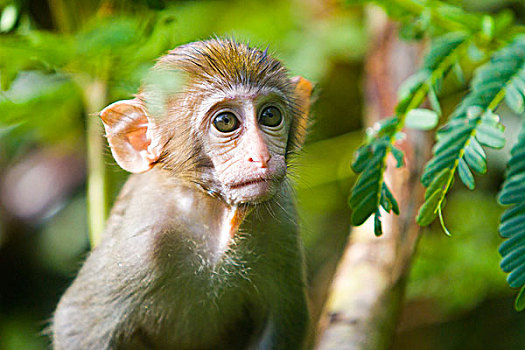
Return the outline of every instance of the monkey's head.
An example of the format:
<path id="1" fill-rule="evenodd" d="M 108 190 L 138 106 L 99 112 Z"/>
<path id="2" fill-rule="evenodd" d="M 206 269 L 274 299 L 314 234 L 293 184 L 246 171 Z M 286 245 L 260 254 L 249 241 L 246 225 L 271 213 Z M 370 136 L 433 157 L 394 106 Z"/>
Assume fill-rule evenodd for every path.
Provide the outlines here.
<path id="1" fill-rule="evenodd" d="M 135 99 L 116 102 L 104 109 L 100 114 L 113 155 L 119 165 L 125 170 L 136 173 L 144 172 L 154 167 L 160 167 L 199 185 L 205 190 L 224 199 L 229 204 L 262 202 L 272 197 L 286 176 L 287 164 L 291 154 L 299 150 L 305 138 L 312 86 L 306 79 L 299 77 L 290 78 L 287 71 L 279 61 L 271 57 L 267 53 L 230 40 L 215 39 L 181 46 L 161 57 Z"/>

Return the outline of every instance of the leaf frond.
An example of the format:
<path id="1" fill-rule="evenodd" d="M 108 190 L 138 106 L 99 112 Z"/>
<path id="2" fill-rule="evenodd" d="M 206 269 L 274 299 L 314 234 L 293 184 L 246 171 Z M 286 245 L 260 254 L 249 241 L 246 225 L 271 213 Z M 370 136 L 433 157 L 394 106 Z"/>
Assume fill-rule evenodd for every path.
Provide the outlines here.
<path id="1" fill-rule="evenodd" d="M 457 63 L 462 52 L 466 50 L 470 44 L 471 37 L 463 33 L 451 33 L 440 38 L 432 45 L 422 68 L 404 83 L 400 90 L 399 97 L 400 101 L 396 108 L 395 116 L 381 121 L 368 131 L 368 141 L 357 150 L 355 160 L 352 166 L 355 171 L 360 174 L 353 188 L 349 201 L 350 206 L 353 210 L 352 219 L 352 225 L 360 225 L 372 215 L 376 215 L 375 226 L 375 234 L 382 233 L 381 222 L 378 216 L 380 207 L 389 212 L 399 213 L 398 203 L 383 180 L 387 157 L 391 153 L 397 161 L 397 167 L 403 165 L 403 152 L 394 146 L 397 136 L 405 125 L 425 129 L 434 128 L 441 110 L 432 111 L 418 108 L 424 101 L 427 96 L 432 100 L 438 89 L 436 85 Z"/>
<path id="2" fill-rule="evenodd" d="M 524 292 L 525 280 L 525 166 L 523 166 L 525 155 L 525 122 L 516 142 L 511 151 L 511 157 L 508 163 L 506 174 L 506 178 L 500 191 L 498 200 L 501 204 L 511 206 L 502 214 L 499 230 L 501 235 L 506 240 L 499 246 L 499 253 L 503 257 L 500 265 L 503 271 L 509 273 L 507 281 L 511 287 L 518 288 L 522 288 L 516 300 L 516 309 L 520 311 L 525 308 Z"/>
<path id="3" fill-rule="evenodd" d="M 471 82 L 471 91 L 462 101 L 451 115 L 449 121 L 437 132 L 437 142 L 433 149 L 433 157 L 427 164 L 421 179 L 423 185 L 427 187 L 426 201 L 419 210 L 418 223 L 424 226 L 430 224 L 435 218 L 451 185 L 456 169 L 462 182 L 470 189 L 474 189 L 475 183 L 472 171 L 482 174 L 486 172 L 487 168 L 486 156 L 482 146 L 498 149 L 503 147 L 505 143 L 504 128 L 497 115 L 492 112 L 505 100 L 508 105 L 516 111 L 523 107 L 524 97 L 520 94 L 520 100 L 514 96 L 509 103 L 509 92 L 516 90 L 516 81 L 519 85 L 525 75 L 525 36 L 521 35 L 508 45 L 493 54 L 489 62 L 479 68 Z M 444 186 L 437 188 L 431 184 L 433 180 L 438 174 L 443 174 L 445 169 L 449 169 Z M 509 197 L 513 198 L 520 195 L 513 181 L 507 186 L 508 190 L 503 198 Z M 440 194 L 435 196 L 434 192 Z"/>

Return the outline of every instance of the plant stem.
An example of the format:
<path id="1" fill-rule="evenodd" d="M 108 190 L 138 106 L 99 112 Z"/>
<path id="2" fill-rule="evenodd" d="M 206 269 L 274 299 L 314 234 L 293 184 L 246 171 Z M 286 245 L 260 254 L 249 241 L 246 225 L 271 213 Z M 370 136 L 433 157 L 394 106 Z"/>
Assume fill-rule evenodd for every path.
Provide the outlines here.
<path id="1" fill-rule="evenodd" d="M 83 89 L 87 114 L 87 165 L 88 171 L 87 188 L 88 222 L 90 242 L 92 247 L 96 246 L 100 239 L 105 223 L 108 205 L 106 185 L 106 172 L 104 160 L 104 143 L 102 126 L 99 120 L 96 116 L 105 105 L 107 97 L 107 86 L 105 82 L 100 80 L 94 79 L 84 85 Z"/>

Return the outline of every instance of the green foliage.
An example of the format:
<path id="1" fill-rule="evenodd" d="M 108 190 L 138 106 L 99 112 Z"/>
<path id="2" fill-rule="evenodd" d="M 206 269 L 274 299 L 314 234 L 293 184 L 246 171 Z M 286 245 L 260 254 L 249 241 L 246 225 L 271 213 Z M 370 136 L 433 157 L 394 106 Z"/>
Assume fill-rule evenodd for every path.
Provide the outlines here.
<path id="1" fill-rule="evenodd" d="M 521 311 L 525 309 L 525 288 L 522 288 L 516 298 L 515 306 L 516 310 Z"/>
<path id="2" fill-rule="evenodd" d="M 417 108 L 409 111 L 407 114 L 405 122 L 405 126 L 409 128 L 423 130 L 430 130 L 436 127 L 439 119 L 438 112 L 426 109 Z"/>
<path id="3" fill-rule="evenodd" d="M 128 11 L 118 11 L 118 3 L 107 4 L 107 9 L 96 4 L 75 0 L 66 2 L 59 0 L 50 7 L 59 26 L 55 32 L 45 31 L 27 26 L 12 34 L 0 37 L 0 88 L 7 91 L 0 98 L 0 128 L 7 131 L 3 133 L 4 139 L 18 130 L 15 126 L 24 126 L 38 137 L 28 137 L 15 143 L 40 144 L 43 138 L 41 134 L 50 131 L 57 135 L 57 139 L 71 148 L 75 147 L 75 137 L 63 137 L 74 134 L 81 136 L 87 124 L 88 170 L 88 207 L 92 241 L 96 241 L 104 225 L 109 199 L 105 184 L 108 177 L 106 170 L 99 121 L 92 117 L 112 100 L 129 96 L 137 90 L 144 73 L 159 55 L 174 46 L 175 42 L 173 14 L 169 11 L 152 11 L 145 8 L 138 14 L 139 6 L 128 6 Z M 34 98 L 24 101 L 26 86 L 35 86 Z M 18 89 L 11 89 L 14 82 L 24 84 Z M 82 110 L 87 114 L 87 123 L 82 118 Z M 38 79 L 52 81 L 38 85 Z M 19 80 L 24 74 L 33 79 Z M 38 71 L 38 74 L 27 75 L 27 71 Z M 58 79 L 60 83 L 52 83 L 53 79 Z M 41 111 L 41 115 L 35 115 L 35 111 Z"/>
<path id="4" fill-rule="evenodd" d="M 355 226 L 362 223 L 370 216 L 375 215 L 375 234 L 381 234 L 380 209 L 381 205 L 387 212 L 398 212 L 397 204 L 383 180 L 387 157 L 390 152 L 398 159 L 404 158 L 394 146 L 404 127 L 428 130 L 434 128 L 442 112 L 438 97 L 444 80 L 451 71 L 461 84 L 466 80 L 460 65 L 466 56 L 472 63 L 481 65 L 475 70 L 470 83 L 470 91 L 438 130 L 432 158 L 425 167 L 421 180 L 426 189 L 424 202 L 419 211 L 416 221 L 423 226 L 430 225 L 438 216 L 445 233 L 449 234 L 444 222 L 442 213 L 446 196 L 453 184 L 456 172 L 461 181 L 471 190 L 475 188 L 475 179 L 473 173 L 484 174 L 487 170 L 487 159 L 483 147 L 499 149 L 505 145 L 504 127 L 495 111 L 503 101 L 517 114 L 523 114 L 525 110 L 525 35 L 521 26 L 512 25 L 513 17 L 506 12 L 496 16 L 468 13 L 459 8 L 440 1 L 424 2 L 413 0 L 375 1 L 385 8 L 390 15 L 403 23 L 402 36 L 411 39 L 418 39 L 429 33 L 431 37 L 431 47 L 424 60 L 422 68 L 406 81 L 399 90 L 399 101 L 395 111 L 395 116 L 384 120 L 370 133 L 367 142 L 358 151 L 353 166 L 355 171 L 360 174 L 350 197 L 350 205 L 353 209 L 352 222 Z M 508 282 L 513 287 L 523 287 L 525 283 L 525 183 L 525 152 L 525 143 L 519 141 L 514 149 L 505 184 L 500 197 L 500 203 L 515 205 L 503 216 L 500 230 L 503 236 L 509 238 L 501 247 L 503 271 L 510 272 Z M 522 291 L 515 305 L 521 310 L 525 304 Z M 419 108 L 426 98 L 433 110 Z M 389 204 L 396 203 L 396 210 Z"/>
<path id="5" fill-rule="evenodd" d="M 25 135 L 25 137 L 44 144 L 55 143 L 75 139 L 82 136 L 83 126 L 82 121 L 70 116 L 79 114 L 80 108 L 79 102 L 81 94 L 78 88 L 66 76 L 59 74 L 52 75 L 34 71 L 21 73 L 12 88 L 0 97 L 0 127 L 11 126 L 6 133 L 0 136 L 0 141 L 6 142 L 19 135 Z M 38 118 L 28 118 L 38 111 Z"/>
<path id="6" fill-rule="evenodd" d="M 53 143 L 74 141 L 84 133 L 84 122 L 81 117 L 90 80 L 100 80 L 104 82 L 110 99 L 130 96 L 137 89 L 143 74 L 157 56 L 172 46 L 174 36 L 169 34 L 173 29 L 172 15 L 168 12 L 159 12 L 133 18 L 123 15 L 92 19 L 75 33 L 56 33 L 34 30 L 11 35 L 0 36 L 0 81 L 3 92 L 0 96 L 0 129 L 5 130 L 0 137 L 7 143 L 6 136 L 25 135 L 25 142 L 48 142 Z M 40 111 L 37 118 L 35 111 Z"/>
<path id="7" fill-rule="evenodd" d="M 501 236 L 507 239 L 499 246 L 499 252 L 502 256 L 501 267 L 503 271 L 509 273 L 507 280 L 511 287 L 522 289 L 516 301 L 516 308 L 523 311 L 525 304 L 523 295 L 525 288 L 525 177 L 525 125 L 524 125 L 511 152 L 511 158 L 508 163 L 506 178 L 498 198 L 500 204 L 512 206 L 504 212 L 501 218 L 501 223 L 499 229 Z"/>
<path id="8" fill-rule="evenodd" d="M 491 58 L 490 62 L 478 69 L 471 83 L 471 92 L 462 102 L 451 116 L 449 122 L 438 133 L 438 141 L 434 149 L 434 157 L 426 167 L 422 179 L 423 184 L 428 186 L 426 198 L 434 195 L 440 198 L 431 204 L 426 200 L 418 216 L 418 222 L 422 225 L 430 224 L 437 212 L 441 211 L 444 197 L 450 185 L 456 168 L 462 181 L 470 190 L 475 187 L 471 169 L 482 174 L 487 170 L 485 154 L 480 144 L 492 148 L 504 147 L 505 139 L 499 119 L 492 111 L 496 109 L 500 102 L 504 99 L 508 106 L 517 113 L 523 113 L 525 58 L 525 36 L 521 35 L 508 45 L 496 52 Z M 515 216 L 520 211 L 514 210 L 511 214 L 504 214 L 500 228 L 502 236 L 511 238 L 501 245 L 500 252 L 504 258 L 500 266 L 506 272 L 510 272 L 508 282 L 513 287 L 522 287 L 525 283 L 525 240 L 525 225 L 516 225 Z M 520 204 L 519 199 L 513 198 L 517 190 L 523 192 L 523 177 L 525 173 L 516 160 L 519 154 L 513 156 L 509 164 L 508 178 L 500 196 L 500 203 L 505 204 Z M 430 181 L 440 169 L 448 169 L 448 179 L 438 191 Z M 518 144 L 513 152 L 517 153 L 524 143 Z M 516 309 L 523 309 L 520 303 L 517 298 Z M 516 162 L 519 167 L 514 171 Z"/>
<path id="9" fill-rule="evenodd" d="M 385 119 L 382 123 L 378 123 L 376 130 L 371 131 L 370 137 L 371 141 L 357 150 L 356 158 L 352 166 L 355 172 L 360 174 L 354 186 L 349 202 L 350 206 L 353 208 L 352 219 L 352 225 L 361 225 L 370 215 L 375 214 L 375 235 L 382 235 L 379 206 L 388 212 L 392 211 L 397 214 L 399 213 L 398 204 L 391 192 L 383 180 L 383 175 L 386 168 L 386 157 L 391 152 L 396 155 L 397 162 L 398 167 L 403 165 L 403 158 L 402 151 L 396 148 L 392 144 L 392 140 L 396 132 L 396 127 L 399 122 L 398 118 L 394 117 L 393 118 Z"/>
<path id="10" fill-rule="evenodd" d="M 400 34 L 404 39 L 415 40 L 420 39 L 429 34 L 433 37 L 452 32 L 480 33 L 484 40 L 491 40 L 496 37 L 504 39 L 511 38 L 518 33 L 523 32 L 524 28 L 520 26 L 513 25 L 514 19 L 513 13 L 509 11 L 504 11 L 494 16 L 466 12 L 460 7 L 445 1 L 397 0 L 368 0 L 382 6 L 390 17 L 395 19 L 402 23 Z"/>
<path id="11" fill-rule="evenodd" d="M 173 28 L 172 14 L 165 12 L 132 18 L 122 15 L 102 18 L 91 21 L 74 34 L 53 33 L 35 30 L 14 36 L 0 37 L 0 70 L 2 74 L 2 89 L 7 91 L 18 72 L 34 69 L 43 70 L 52 73 L 59 71 L 71 74 L 88 74 L 93 77 L 98 77 L 117 80 L 127 77 L 126 81 L 134 79 L 134 84 L 138 85 L 137 75 L 127 75 L 146 63 L 148 67 L 159 54 L 172 47 L 174 41 L 173 36 L 168 34 Z"/>
<path id="12" fill-rule="evenodd" d="M 402 136 L 401 131 L 405 124 L 427 129 L 436 124 L 438 114 L 442 112 L 418 109 L 430 90 L 434 93 L 438 84 L 457 62 L 459 55 L 467 49 L 469 42 L 469 37 L 460 33 L 453 33 L 440 38 L 432 47 L 421 69 L 403 84 L 399 92 L 400 101 L 396 109 L 396 116 L 382 121 L 373 129 L 369 131 L 369 139 L 367 143 L 358 149 L 353 166 L 354 170 L 360 175 L 354 186 L 350 199 L 350 205 L 353 209 L 352 220 L 352 225 L 361 225 L 371 214 L 375 215 L 375 234 L 381 234 L 380 205 L 388 212 L 395 209 L 394 213 L 398 214 L 398 204 L 383 180 L 387 157 L 390 152 L 398 160 L 397 167 L 402 166 L 403 153 L 393 145 L 397 138 Z"/>

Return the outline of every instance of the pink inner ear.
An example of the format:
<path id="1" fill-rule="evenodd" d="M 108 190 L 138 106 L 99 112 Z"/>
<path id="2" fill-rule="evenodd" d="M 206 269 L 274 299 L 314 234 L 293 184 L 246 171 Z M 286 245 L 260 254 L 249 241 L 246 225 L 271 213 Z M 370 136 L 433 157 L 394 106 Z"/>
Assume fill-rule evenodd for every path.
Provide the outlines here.
<path id="1" fill-rule="evenodd" d="M 156 149 L 149 149 L 155 142 L 148 130 L 152 125 L 139 101 L 133 100 L 118 101 L 105 108 L 100 114 L 113 155 L 118 164 L 125 170 L 135 173 L 139 173 L 149 170 L 158 159 L 158 154 Z"/>
<path id="2" fill-rule="evenodd" d="M 144 123 L 139 124 L 136 128 L 127 132 L 126 136 L 130 145 L 132 146 L 134 150 L 139 151 L 147 150 L 147 149 L 151 143 L 151 139 L 147 138 L 147 126 L 146 122 L 148 122 L 144 116 Z"/>

